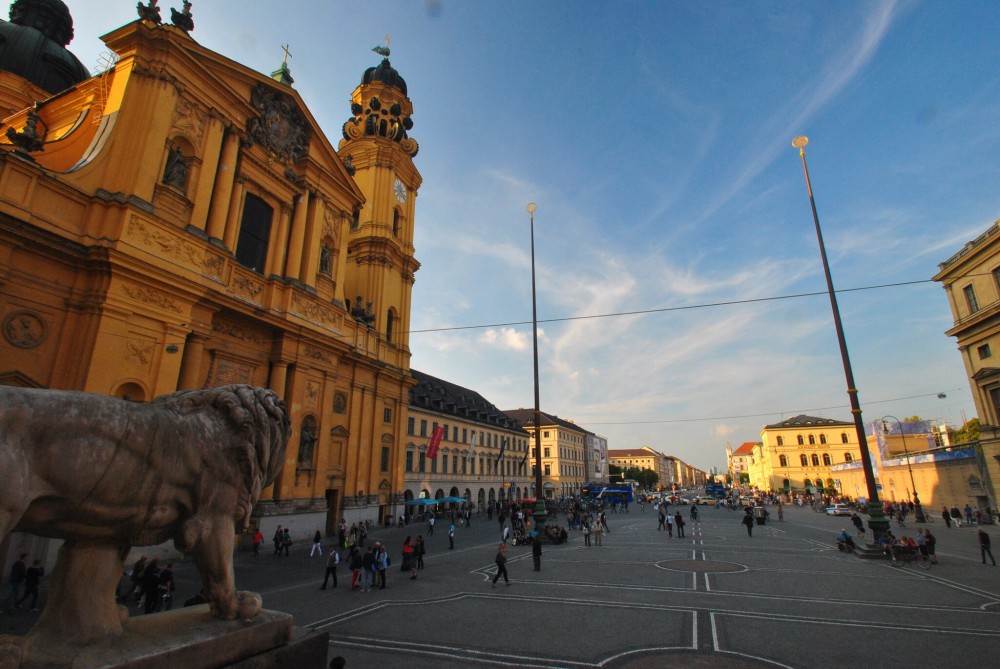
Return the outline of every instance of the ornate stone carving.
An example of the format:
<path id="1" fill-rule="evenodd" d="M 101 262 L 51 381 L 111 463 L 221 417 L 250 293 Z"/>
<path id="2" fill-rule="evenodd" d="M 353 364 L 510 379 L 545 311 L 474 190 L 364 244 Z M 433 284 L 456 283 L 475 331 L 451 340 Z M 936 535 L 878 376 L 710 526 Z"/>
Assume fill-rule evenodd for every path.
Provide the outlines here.
<path id="1" fill-rule="evenodd" d="M 294 293 L 291 302 L 291 308 L 294 313 L 315 323 L 330 327 L 337 330 L 341 330 L 343 326 L 343 316 L 334 310 Z"/>
<path id="2" fill-rule="evenodd" d="M 182 309 L 177 303 L 166 295 L 149 287 L 122 283 L 122 291 L 131 298 L 135 300 L 177 313 L 181 313 Z"/>
<path id="3" fill-rule="evenodd" d="M 158 0 L 150 0 L 148 5 L 143 5 L 140 1 L 137 5 L 137 11 L 141 20 L 149 21 L 159 25 L 162 21 L 158 5 Z"/>
<path id="4" fill-rule="evenodd" d="M 131 340 L 126 343 L 126 349 L 125 360 L 135 366 L 144 368 L 149 365 L 152 357 L 153 345 L 148 342 L 140 342 Z"/>
<path id="5" fill-rule="evenodd" d="M 306 406 L 314 407 L 318 404 L 319 391 L 320 387 L 318 383 L 314 381 L 307 381 L 305 389 L 305 394 Z"/>
<path id="6" fill-rule="evenodd" d="M 3 666 L 54 666 L 53 659 L 77 658 L 84 648 L 99 652 L 121 635 L 129 611 L 115 601 L 115 589 L 121 578 L 125 558 L 133 546 L 153 546 L 172 540 L 179 550 L 190 554 L 201 575 L 212 616 L 227 620 L 252 619 L 262 608 L 259 594 L 236 591 L 233 568 L 234 536 L 248 528 L 252 510 L 262 490 L 276 479 L 282 467 L 291 429 L 285 406 L 273 391 L 240 384 L 178 393 L 142 403 L 80 392 L 0 387 L 0 460 L 21 464 L 5 470 L 6 481 L 0 494 L 0 540 L 17 531 L 65 540 L 48 583 L 48 603 L 26 637 L 2 637 Z"/>
<path id="7" fill-rule="evenodd" d="M 259 302 L 259 298 L 263 292 L 263 285 L 246 276 L 235 276 L 232 281 L 232 288 L 235 293 L 248 299 L 255 302 Z"/>
<path id="8" fill-rule="evenodd" d="M 8 314 L 3 322 L 3 334 L 6 341 L 15 347 L 25 349 L 35 348 L 41 345 L 46 338 L 47 330 L 44 320 L 34 312 L 26 310 L 20 310 Z"/>
<path id="9" fill-rule="evenodd" d="M 250 103 L 261 114 L 247 123 L 247 131 L 254 143 L 258 144 L 268 152 L 271 158 L 283 163 L 297 162 L 307 155 L 310 136 L 310 128 L 290 97 L 264 84 L 258 84 L 252 91 Z"/>
<path id="10" fill-rule="evenodd" d="M 195 245 L 187 242 L 173 235 L 147 225 L 140 219 L 134 217 L 129 220 L 127 228 L 127 234 L 134 242 L 152 250 L 155 254 L 177 261 L 183 262 L 193 267 L 202 267 L 205 263 L 205 253 Z"/>
<path id="11" fill-rule="evenodd" d="M 336 392 L 334 396 L 333 407 L 333 411 L 339 414 L 343 414 L 346 412 L 347 404 L 347 397 L 345 393 L 341 392 Z"/>
<path id="12" fill-rule="evenodd" d="M 213 324 L 213 331 L 230 336 L 239 340 L 261 345 L 266 343 L 267 339 L 254 329 L 233 322 L 221 320 L 216 320 Z"/>
<path id="13" fill-rule="evenodd" d="M 306 345 L 303 349 L 303 355 L 309 358 L 331 364 L 332 360 L 328 352 L 312 346 Z"/>
<path id="14" fill-rule="evenodd" d="M 193 32 L 194 26 L 193 18 L 191 12 L 192 3 L 188 0 L 183 0 L 182 11 L 178 12 L 175 8 L 171 8 L 171 20 L 172 24 L 187 33 Z"/>
<path id="15" fill-rule="evenodd" d="M 176 105 L 173 123 L 173 128 L 196 142 L 200 142 L 209 116 L 197 104 L 184 98 L 179 98 Z"/>

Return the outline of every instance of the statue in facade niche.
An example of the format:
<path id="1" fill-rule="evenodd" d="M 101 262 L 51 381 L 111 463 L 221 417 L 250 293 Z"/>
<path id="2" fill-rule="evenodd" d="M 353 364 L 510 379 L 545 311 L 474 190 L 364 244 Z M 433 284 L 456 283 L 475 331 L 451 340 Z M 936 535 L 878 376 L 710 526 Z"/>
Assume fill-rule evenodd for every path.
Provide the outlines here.
<path id="1" fill-rule="evenodd" d="M 187 160 L 179 148 L 171 148 L 169 151 L 163 178 L 163 182 L 167 184 L 181 189 L 185 188 L 187 182 L 189 167 Z"/>
<path id="2" fill-rule="evenodd" d="M 48 605 L 25 637 L 0 636 L 0 669 L 18 667 L 36 656 L 65 658 L 84 647 L 108 644 L 123 633 L 129 611 L 115 602 L 115 588 L 122 574 L 124 560 L 133 546 L 153 546 L 172 539 L 177 549 L 191 556 L 200 574 L 212 615 L 223 620 L 250 619 L 262 609 L 259 594 L 235 591 L 233 560 L 235 535 L 248 527 L 252 510 L 262 490 L 277 478 L 283 464 L 291 426 L 283 403 L 273 391 L 239 384 L 170 394 L 144 404 L 88 393 L 0 386 L 0 458 L 5 480 L 0 489 L 0 539 L 14 530 L 64 540 L 50 581 Z"/>

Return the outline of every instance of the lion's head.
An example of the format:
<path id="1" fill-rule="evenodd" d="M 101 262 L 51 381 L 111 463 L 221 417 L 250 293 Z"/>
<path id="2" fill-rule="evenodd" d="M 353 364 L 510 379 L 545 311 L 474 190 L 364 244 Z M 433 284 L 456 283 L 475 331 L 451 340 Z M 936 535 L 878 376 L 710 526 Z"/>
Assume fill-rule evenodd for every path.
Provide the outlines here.
<path id="1" fill-rule="evenodd" d="M 290 420 L 283 402 L 273 390 L 235 384 L 199 390 L 181 391 L 155 399 L 151 403 L 161 403 L 182 414 L 210 411 L 220 420 L 225 421 L 233 437 L 220 444 L 237 465 L 242 475 L 241 504 L 243 530 L 248 525 L 252 508 L 258 499 L 262 490 L 276 479 L 283 467 L 285 451 L 291 434 Z"/>

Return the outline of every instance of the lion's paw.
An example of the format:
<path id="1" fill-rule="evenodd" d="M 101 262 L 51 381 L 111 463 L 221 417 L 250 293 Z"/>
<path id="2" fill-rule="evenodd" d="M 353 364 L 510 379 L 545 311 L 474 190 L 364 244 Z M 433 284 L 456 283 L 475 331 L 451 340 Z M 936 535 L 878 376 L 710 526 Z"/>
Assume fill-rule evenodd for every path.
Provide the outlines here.
<path id="1" fill-rule="evenodd" d="M 238 591 L 237 596 L 238 618 L 244 620 L 249 620 L 256 616 L 262 609 L 262 598 L 258 593 L 247 591 Z"/>
<path id="2" fill-rule="evenodd" d="M 18 669 L 23 663 L 25 647 L 23 638 L 12 636 L 0 636 L 0 669 Z"/>

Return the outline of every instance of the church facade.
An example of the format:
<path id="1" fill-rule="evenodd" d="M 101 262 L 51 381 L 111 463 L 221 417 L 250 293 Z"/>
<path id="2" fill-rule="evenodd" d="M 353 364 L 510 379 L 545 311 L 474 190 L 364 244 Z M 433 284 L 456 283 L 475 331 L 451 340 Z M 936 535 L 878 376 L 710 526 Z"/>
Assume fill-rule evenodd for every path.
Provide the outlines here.
<path id="1" fill-rule="evenodd" d="M 413 161 L 419 146 L 410 136 L 412 108 L 405 83 L 381 49 L 382 61 L 364 72 L 337 140 L 327 137 L 295 89 L 286 64 L 269 77 L 197 44 L 190 15 L 178 14 L 170 25 L 140 2 L 140 18 L 102 37 L 119 59 L 103 72 L 54 91 L 44 65 L 22 66 L 31 54 L 11 52 L 9 38 L 0 57 L 0 105 L 15 112 L 4 120 L 0 144 L 0 384 L 87 391 L 141 401 L 183 389 L 242 383 L 273 388 L 289 406 L 293 430 L 281 478 L 262 493 L 254 518 L 266 535 L 279 523 L 304 536 L 318 529 L 334 532 L 341 519 L 377 521 L 401 513 L 410 376 L 408 331 L 414 276 L 419 267 L 413 244 L 415 200 L 422 179 Z M 48 18 L 44 49 L 64 48 L 73 29 L 68 10 L 64 17 Z M 4 35 L 37 28 L 39 22 L 20 24 L 13 8 Z M 21 10 L 31 11 L 33 0 L 17 0 Z"/>

